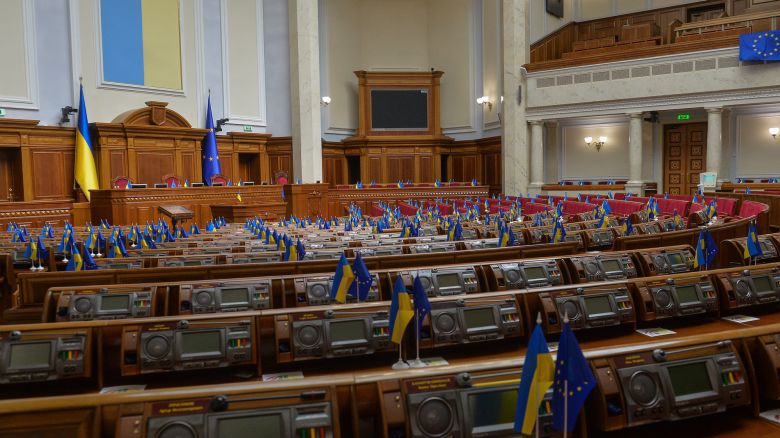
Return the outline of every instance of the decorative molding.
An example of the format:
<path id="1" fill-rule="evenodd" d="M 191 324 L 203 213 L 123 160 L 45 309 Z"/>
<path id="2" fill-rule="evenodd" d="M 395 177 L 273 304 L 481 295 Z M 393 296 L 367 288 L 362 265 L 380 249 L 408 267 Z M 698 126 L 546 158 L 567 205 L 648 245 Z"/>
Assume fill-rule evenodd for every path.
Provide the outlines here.
<path id="1" fill-rule="evenodd" d="M 25 58 L 26 96 L 0 96 L 0 102 L 4 107 L 18 109 L 39 110 L 39 86 L 37 56 L 37 45 L 35 19 L 35 0 L 23 0 L 22 5 L 22 18 L 24 27 L 23 36 Z"/>
<path id="2" fill-rule="evenodd" d="M 255 31 L 256 35 L 257 53 L 259 114 L 251 115 L 233 114 L 230 103 L 230 94 L 229 75 L 230 71 L 228 49 L 230 45 L 228 27 L 227 0 L 220 0 L 220 27 L 222 46 L 223 108 L 223 115 L 231 120 L 225 125 L 240 126 L 252 126 L 267 129 L 267 112 L 265 70 L 264 37 L 263 8 L 262 0 L 255 0 L 256 15 L 255 19 L 256 27 Z"/>
<path id="3" fill-rule="evenodd" d="M 731 126 L 733 134 L 731 136 L 733 141 L 734 147 L 733 164 L 734 162 L 733 177 L 752 178 L 766 178 L 774 175 L 768 174 L 757 174 L 753 173 L 747 174 L 741 174 L 737 175 L 737 172 L 739 165 L 738 161 L 740 157 L 740 153 L 742 146 L 739 140 L 740 140 L 742 132 L 742 120 L 746 118 L 751 118 L 780 119 L 780 113 L 775 108 L 775 111 L 750 111 L 752 108 L 746 111 L 734 114 L 733 123 Z"/>
<path id="4" fill-rule="evenodd" d="M 528 110 L 528 118 L 563 118 L 589 116 L 596 114 L 608 114 L 623 113 L 651 108 L 655 110 L 662 110 L 708 106 L 718 104 L 723 105 L 752 104 L 751 100 L 757 100 L 761 103 L 777 102 L 780 98 L 780 87 L 769 87 L 764 89 L 725 91 L 715 91 L 706 93 L 684 94 L 672 96 L 654 97 L 645 97 L 637 99 L 619 100 L 599 103 L 597 102 L 591 103 L 560 105 L 538 108 Z"/>
<path id="5" fill-rule="evenodd" d="M 96 78 L 98 78 L 96 88 L 134 92 L 147 94 L 164 95 L 187 97 L 186 91 L 187 87 L 186 62 L 184 30 L 184 10 L 182 0 L 178 0 L 179 22 L 179 35 L 181 79 L 182 89 L 180 90 L 142 85 L 127 84 L 108 81 L 104 79 L 102 43 L 101 0 L 94 0 L 95 10 L 93 18 L 93 22 L 96 35 L 95 41 L 97 53 L 96 60 L 97 73 Z"/>

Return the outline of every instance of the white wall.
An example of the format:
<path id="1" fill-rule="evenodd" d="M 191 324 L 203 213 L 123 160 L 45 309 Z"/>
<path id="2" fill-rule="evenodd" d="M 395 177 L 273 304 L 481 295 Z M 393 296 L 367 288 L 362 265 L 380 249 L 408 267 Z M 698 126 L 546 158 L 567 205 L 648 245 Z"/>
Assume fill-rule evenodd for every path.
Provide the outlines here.
<path id="1" fill-rule="evenodd" d="M 326 11 L 323 36 L 326 40 L 324 47 L 325 54 L 321 58 L 326 64 L 327 83 L 322 87 L 333 100 L 324 113 L 324 133 L 344 137 L 354 132 L 358 124 L 357 80 L 353 72 L 357 70 L 390 71 L 426 71 L 432 68 L 443 71 L 441 86 L 442 127 L 446 133 L 459 132 L 474 132 L 475 68 L 476 57 L 473 1 L 468 0 L 326 0 L 323 4 Z"/>
<path id="2" fill-rule="evenodd" d="M 780 175 L 780 134 L 776 140 L 771 137 L 768 131 L 770 127 L 780 127 L 780 112 L 750 115 L 735 115 L 736 125 L 736 177 L 763 177 Z"/>
<path id="3" fill-rule="evenodd" d="M 561 164 L 562 170 L 560 179 L 584 179 L 605 178 L 624 179 L 628 177 L 628 140 L 628 123 L 603 123 L 605 124 L 581 125 L 562 125 L 561 145 L 562 145 Z M 597 139 L 601 136 L 606 136 L 608 140 L 601 150 L 597 151 L 593 146 L 587 147 L 584 138 L 589 136 Z"/>

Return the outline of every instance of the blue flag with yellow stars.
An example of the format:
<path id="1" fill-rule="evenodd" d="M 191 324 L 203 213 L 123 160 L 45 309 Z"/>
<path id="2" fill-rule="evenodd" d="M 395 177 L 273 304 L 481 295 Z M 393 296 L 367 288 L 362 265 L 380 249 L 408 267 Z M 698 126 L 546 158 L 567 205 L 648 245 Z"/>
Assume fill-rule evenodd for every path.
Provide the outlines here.
<path id="1" fill-rule="evenodd" d="M 771 60 L 775 61 L 780 60 L 780 30 L 769 31 L 740 35 L 740 51 L 739 55 L 740 61 Z"/>
<path id="2" fill-rule="evenodd" d="M 214 132 L 214 127 L 212 115 L 210 96 L 209 95 L 206 122 L 206 129 L 209 131 L 204 138 L 202 142 L 202 167 L 203 183 L 208 186 L 210 186 L 212 176 L 221 174 L 221 168 L 217 148 L 216 138 Z"/>
<path id="3" fill-rule="evenodd" d="M 594 375 L 577 342 L 567 318 L 566 317 L 562 334 L 560 338 L 555 365 L 552 407 L 554 429 L 561 432 L 565 426 L 567 431 L 571 432 L 588 395 L 596 384 Z"/>

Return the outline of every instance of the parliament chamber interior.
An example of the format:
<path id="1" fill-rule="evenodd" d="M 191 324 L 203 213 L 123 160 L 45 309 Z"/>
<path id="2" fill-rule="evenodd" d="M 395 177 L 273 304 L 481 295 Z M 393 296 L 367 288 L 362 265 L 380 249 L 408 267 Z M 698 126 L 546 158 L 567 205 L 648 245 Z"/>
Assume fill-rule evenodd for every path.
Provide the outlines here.
<path id="1" fill-rule="evenodd" d="M 0 143 L 0 437 L 119 438 L 557 437 L 780 437 L 780 0 L 4 0 L 0 6 Z"/>

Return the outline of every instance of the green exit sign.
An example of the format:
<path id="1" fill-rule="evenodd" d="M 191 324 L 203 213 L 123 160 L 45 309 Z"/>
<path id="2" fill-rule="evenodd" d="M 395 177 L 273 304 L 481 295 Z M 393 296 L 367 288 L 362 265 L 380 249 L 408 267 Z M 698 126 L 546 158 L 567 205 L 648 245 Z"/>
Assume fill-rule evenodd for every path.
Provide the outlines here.
<path id="1" fill-rule="evenodd" d="M 0 117 L 5 117 L 6 113 L 6 110 L 4 108 L 0 108 Z"/>
<path id="2" fill-rule="evenodd" d="M 681 113 L 677 114 L 677 120 L 690 120 L 691 116 L 690 113 Z"/>
<path id="3" fill-rule="evenodd" d="M 248 125 L 244 125 L 243 128 L 244 132 L 252 132 L 252 126 Z"/>

